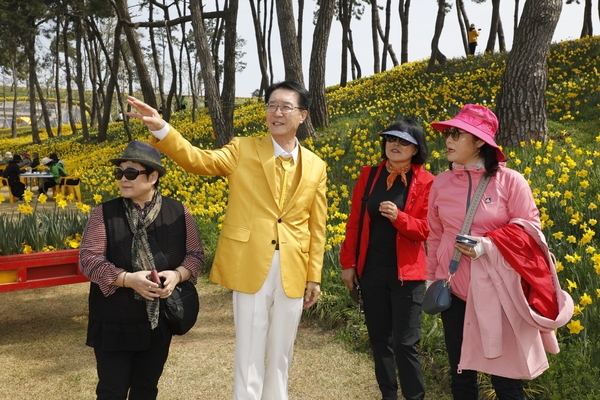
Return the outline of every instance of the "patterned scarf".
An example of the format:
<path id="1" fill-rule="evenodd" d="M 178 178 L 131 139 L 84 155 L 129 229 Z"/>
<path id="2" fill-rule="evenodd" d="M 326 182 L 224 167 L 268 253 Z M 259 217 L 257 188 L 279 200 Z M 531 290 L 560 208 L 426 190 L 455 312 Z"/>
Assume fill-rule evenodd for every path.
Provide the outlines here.
<path id="1" fill-rule="evenodd" d="M 146 216 L 143 220 L 140 219 L 139 212 L 132 200 L 124 198 L 126 214 L 129 226 L 133 236 L 131 251 L 131 258 L 134 272 L 141 271 L 150 271 L 155 269 L 154 257 L 148 240 L 147 229 L 154 221 L 160 212 L 162 204 L 162 197 L 159 191 L 156 191 L 152 200 L 145 210 Z M 151 329 L 157 328 L 159 317 L 159 299 L 157 298 L 151 301 L 145 299 L 135 291 L 133 297 L 137 300 L 145 300 L 148 319 L 151 324 Z"/>
<path id="2" fill-rule="evenodd" d="M 390 174 L 387 178 L 387 190 L 390 190 L 397 176 L 399 175 L 404 185 L 407 186 L 406 172 L 410 171 L 412 167 L 411 163 L 399 168 L 396 168 L 392 166 L 389 160 L 386 163 L 386 169 Z"/>

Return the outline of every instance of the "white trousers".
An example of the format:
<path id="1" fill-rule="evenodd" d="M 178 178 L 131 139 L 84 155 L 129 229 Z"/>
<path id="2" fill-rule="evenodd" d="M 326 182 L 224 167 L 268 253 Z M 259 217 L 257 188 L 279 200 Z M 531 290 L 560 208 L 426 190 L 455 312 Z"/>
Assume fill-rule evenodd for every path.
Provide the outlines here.
<path id="1" fill-rule="evenodd" d="M 234 400 L 288 400 L 288 379 L 293 353 L 293 347 L 303 307 L 303 298 L 290 298 L 285 295 L 281 280 L 279 251 L 275 251 L 272 263 L 266 280 L 260 290 L 254 294 L 249 294 L 233 291 L 233 304 L 236 338 L 234 369 Z"/>

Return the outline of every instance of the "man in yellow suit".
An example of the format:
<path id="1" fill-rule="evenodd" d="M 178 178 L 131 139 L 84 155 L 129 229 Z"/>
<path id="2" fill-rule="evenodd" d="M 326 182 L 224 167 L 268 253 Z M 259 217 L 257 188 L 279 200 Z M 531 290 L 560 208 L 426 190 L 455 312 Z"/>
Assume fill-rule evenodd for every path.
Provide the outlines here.
<path id="1" fill-rule="evenodd" d="M 210 275 L 211 280 L 233 290 L 233 303 L 236 337 L 234 369 L 234 400 L 259 399 L 288 400 L 288 378 L 295 338 L 303 307 L 310 307 L 318 301 L 325 242 L 327 204 L 326 199 L 326 165 L 318 156 L 300 145 L 296 137 L 297 130 L 307 117 L 311 99 L 310 94 L 302 85 L 290 80 L 270 85 L 265 94 L 266 120 L 270 135 L 259 137 L 237 137 L 219 150 L 202 150 L 193 146 L 161 118 L 157 110 L 130 96 L 128 103 L 138 111 L 127 115 L 141 120 L 152 132 L 150 143 L 188 171 L 196 174 L 227 176 L 229 186 L 228 205 Z"/>

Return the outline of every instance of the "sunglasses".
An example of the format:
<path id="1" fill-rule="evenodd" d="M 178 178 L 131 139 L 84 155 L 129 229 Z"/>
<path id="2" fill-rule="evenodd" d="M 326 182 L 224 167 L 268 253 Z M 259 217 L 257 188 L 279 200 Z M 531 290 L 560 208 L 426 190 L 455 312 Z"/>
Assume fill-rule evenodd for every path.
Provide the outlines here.
<path id="1" fill-rule="evenodd" d="M 414 143 L 412 143 L 404 139 L 400 138 L 396 136 L 390 135 L 382 135 L 384 139 L 387 143 L 392 143 L 397 142 L 401 145 L 404 146 L 408 146 Z"/>
<path id="2" fill-rule="evenodd" d="M 152 171 L 144 170 L 139 170 L 130 167 L 123 170 L 119 168 L 115 168 L 113 172 L 114 176 L 116 180 L 121 180 L 124 175 L 127 180 L 135 180 L 141 174 L 143 174 L 148 175 L 152 173 Z"/>
<path id="3" fill-rule="evenodd" d="M 449 136 L 450 138 L 451 136 L 452 141 L 458 141 L 460 137 L 461 133 L 466 133 L 461 131 L 457 128 L 453 127 L 452 128 L 448 128 L 443 130 L 442 133 L 444 140 L 447 140 Z"/>

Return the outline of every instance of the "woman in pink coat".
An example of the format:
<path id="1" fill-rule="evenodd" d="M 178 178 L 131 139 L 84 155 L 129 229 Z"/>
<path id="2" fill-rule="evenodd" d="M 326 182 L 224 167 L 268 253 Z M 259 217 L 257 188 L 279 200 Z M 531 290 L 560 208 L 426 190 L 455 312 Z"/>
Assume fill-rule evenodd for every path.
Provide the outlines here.
<path id="1" fill-rule="evenodd" d="M 551 331 L 565 324 L 573 310 L 572 299 L 560 289 L 554 267 L 542 234 L 538 211 L 528 184 L 521 174 L 504 166 L 505 156 L 494 140 L 498 125 L 496 116 L 486 107 L 467 103 L 453 119 L 430 124 L 433 128 L 442 132 L 445 138 L 450 169 L 437 176 L 430 191 L 428 219 L 430 232 L 427 242 L 427 281 L 448 278 L 450 261 L 456 247 L 462 254 L 458 270 L 451 280 L 452 303 L 449 309 L 441 313 L 450 365 L 452 393 L 455 400 L 478 399 L 477 371 L 489 373 L 498 399 L 526 399 L 521 379 L 532 379 L 548 367 L 545 351 L 558 352 L 556 340 Z M 470 231 L 470 236 L 478 241 L 475 247 L 455 243 L 456 237 L 460 232 L 470 202 L 480 181 L 485 176 L 491 177 L 478 206 Z M 529 280 L 528 271 L 517 271 L 517 260 L 526 259 L 528 254 L 537 254 L 535 261 L 526 266 L 538 272 L 542 280 Z M 525 286 L 530 297 L 525 296 Z"/>

